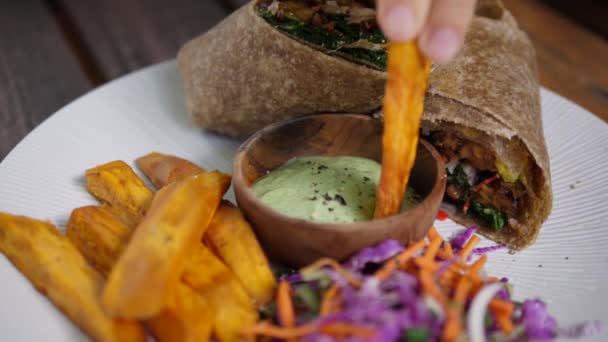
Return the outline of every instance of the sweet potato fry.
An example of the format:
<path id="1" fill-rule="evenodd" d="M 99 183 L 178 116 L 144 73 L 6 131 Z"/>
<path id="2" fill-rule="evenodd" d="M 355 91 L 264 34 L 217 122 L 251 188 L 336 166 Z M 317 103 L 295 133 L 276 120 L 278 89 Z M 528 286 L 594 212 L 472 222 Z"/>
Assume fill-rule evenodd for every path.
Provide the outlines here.
<path id="1" fill-rule="evenodd" d="M 191 342 L 208 341 L 211 335 L 213 326 L 213 308 L 205 297 L 196 292 L 190 287 L 183 283 L 179 283 L 175 289 L 172 298 L 160 314 L 146 321 L 147 326 L 149 327 L 155 337 L 161 342 L 172 342 L 176 341 Z"/>
<path id="2" fill-rule="evenodd" d="M 227 201 L 223 201 L 215 215 L 204 237 L 206 243 L 224 262 L 244 284 L 245 288 L 256 304 L 263 305 L 270 301 L 273 297 L 277 284 L 266 257 L 254 234 L 253 230 L 239 209 Z"/>
<path id="3" fill-rule="evenodd" d="M 393 215 L 399 212 L 416 154 L 421 117 L 423 112 L 423 104 L 430 67 L 430 63 L 421 53 L 414 42 L 408 43 L 390 43 L 388 53 L 388 77 L 383 106 L 384 120 L 382 168 L 378 189 L 374 217 L 379 218 Z"/>
<path id="4" fill-rule="evenodd" d="M 177 284 L 183 269 L 184 260 L 196 243 L 201 239 L 230 183 L 230 176 L 214 171 L 191 177 L 179 182 L 173 183 L 157 192 L 151 205 L 143 220 L 136 229 L 126 249 L 111 272 L 102 297 L 102 303 L 107 312 L 114 316 L 135 319 L 148 319 L 159 313 L 168 301 L 172 290 Z"/>
<path id="5" fill-rule="evenodd" d="M 188 254 L 182 280 L 187 282 L 209 301 L 213 309 L 213 324 L 214 336 L 220 341 L 237 341 L 244 326 L 255 324 L 257 314 L 251 300 L 242 284 L 229 268 L 201 244 L 195 250 Z M 203 169 L 188 161 L 177 157 L 153 153 L 138 159 L 137 165 L 157 187 L 161 188 L 169 184 L 187 177 L 205 172 Z M 257 249 L 265 261 L 263 252 L 254 238 L 255 247 L 238 248 L 240 239 L 234 238 L 235 243 L 221 249 L 230 255 L 229 251 L 234 245 L 236 251 L 251 250 L 253 254 Z M 230 254 L 234 256 L 234 263 L 243 262 L 247 264 L 248 258 L 255 260 L 260 260 L 260 256 L 250 255 L 240 260 L 236 260 L 238 252 Z M 238 227 L 227 232 L 229 235 L 240 236 Z M 248 232 L 243 232 L 242 235 L 254 237 L 251 227 L 247 226 Z M 266 263 L 267 271 L 273 284 L 275 282 L 269 267 Z M 226 237 L 226 232 L 217 233 L 218 239 Z M 262 275 L 266 272 L 256 268 L 255 273 Z M 253 270 L 242 267 L 244 274 Z M 250 284 L 254 289 L 264 287 L 254 284 Z M 224 230 L 224 224 L 215 226 Z M 243 240 L 248 244 L 248 237 Z M 246 281 L 255 277 L 248 277 Z M 272 288 L 269 295 L 272 296 Z"/>
<path id="6" fill-rule="evenodd" d="M 100 201 L 112 208 L 114 212 L 120 216 L 127 225 L 135 225 L 141 221 L 154 196 L 153 192 L 151 191 L 127 164 L 122 161 L 115 161 L 87 170 L 86 172 L 87 190 Z"/>
<path id="7" fill-rule="evenodd" d="M 126 246 L 131 236 L 133 229 L 124 224 L 107 206 L 98 207 L 94 206 L 88 206 L 73 210 L 67 225 L 66 235 L 72 243 L 81 253 L 89 263 L 105 277 L 107 276 Z"/>
<path id="8" fill-rule="evenodd" d="M 241 281 L 256 304 L 263 305 L 272 299 L 276 285 L 276 281 L 272 273 L 266 257 L 256 238 L 252 228 L 243 216 L 240 210 L 227 201 L 223 201 L 215 215 L 205 235 L 204 241 L 220 259 L 230 268 Z M 152 153 L 137 159 L 137 164 L 140 169 L 157 187 L 161 188 L 170 183 L 191 175 L 205 172 L 202 168 L 188 161 L 174 156 L 157 153 Z"/>
<path id="9" fill-rule="evenodd" d="M 136 160 L 136 163 L 138 167 L 158 189 L 175 181 L 180 180 L 186 177 L 198 174 L 205 172 L 206 171 L 188 160 L 155 152 L 153 152 Z"/>
<path id="10" fill-rule="evenodd" d="M 59 233 L 55 227 L 51 224 L 23 217 L 0 213 L 0 249 L 32 284 L 36 288 L 45 295 L 78 326 L 87 334 L 97 341 L 145 341 L 145 334 L 140 324 L 136 321 L 113 319 L 102 310 L 99 299 L 103 284 L 103 278 L 87 262 L 66 237 Z"/>
<path id="11" fill-rule="evenodd" d="M 99 207 L 89 206 L 74 210 L 68 223 L 67 236 L 89 263 L 104 275 L 108 274 L 126 246 L 133 229 L 127 226 L 106 207 Z M 212 327 L 212 309 L 206 299 L 181 282 L 176 288 L 172 299 L 158 315 L 145 322 L 159 342 L 187 341 L 205 341 L 209 339 Z"/>
<path id="12" fill-rule="evenodd" d="M 242 284 L 226 266 L 209 250 L 204 245 L 198 244 L 189 255 L 181 279 L 208 299 L 214 312 L 214 335 L 220 342 L 227 342 L 238 341 L 242 339 L 241 333 L 245 329 L 254 325 L 257 320 L 257 312 L 251 300 Z"/>

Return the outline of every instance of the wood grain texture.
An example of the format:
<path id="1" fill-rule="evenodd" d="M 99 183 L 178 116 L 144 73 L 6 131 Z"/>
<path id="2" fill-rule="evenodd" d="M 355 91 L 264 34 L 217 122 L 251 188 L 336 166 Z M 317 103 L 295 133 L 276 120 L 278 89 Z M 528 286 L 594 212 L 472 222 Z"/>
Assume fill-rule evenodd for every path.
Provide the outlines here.
<path id="1" fill-rule="evenodd" d="M 551 6 L 572 19 L 576 20 L 577 24 L 588 28 L 601 35 L 604 39 L 608 39 L 608 2 L 604 0 L 579 0 L 575 1 L 569 0 L 543 0 L 543 3 Z"/>
<path id="2" fill-rule="evenodd" d="M 589 110 L 602 119 L 608 122 L 608 62 L 608 44 L 597 35 L 582 28 L 573 22 L 537 0 L 504 0 L 507 7 L 511 10 L 523 29 L 528 32 L 537 50 L 541 84 L 546 87 L 568 98 Z"/>
<path id="3" fill-rule="evenodd" d="M 222 1 L 230 8 L 234 10 L 242 6 L 252 0 L 219 0 Z"/>
<path id="4" fill-rule="evenodd" d="M 177 0 L 173 1 L 153 0 L 108 0 L 104 1 L 88 0 L 60 0 L 59 5 L 79 31 L 86 49 L 94 59 L 102 75 L 109 80 L 139 68 L 175 57 L 180 46 L 188 40 L 207 30 L 222 19 L 230 10 L 219 1 L 205 0 Z"/>
<path id="5" fill-rule="evenodd" d="M 76 59 L 71 52 L 52 16 L 42 1 L 31 0 L 0 2 L 0 160 L 31 130 L 51 114 L 89 89 L 91 85 L 81 70 Z"/>

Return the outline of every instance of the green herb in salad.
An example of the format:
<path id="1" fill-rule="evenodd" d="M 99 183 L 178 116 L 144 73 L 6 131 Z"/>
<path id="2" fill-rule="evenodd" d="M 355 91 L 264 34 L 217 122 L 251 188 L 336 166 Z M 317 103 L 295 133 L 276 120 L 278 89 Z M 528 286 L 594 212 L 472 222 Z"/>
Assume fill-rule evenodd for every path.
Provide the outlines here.
<path id="1" fill-rule="evenodd" d="M 428 329 L 420 328 L 410 328 L 403 334 L 400 340 L 400 342 L 425 342 L 429 340 L 429 334 L 430 336 Z"/>

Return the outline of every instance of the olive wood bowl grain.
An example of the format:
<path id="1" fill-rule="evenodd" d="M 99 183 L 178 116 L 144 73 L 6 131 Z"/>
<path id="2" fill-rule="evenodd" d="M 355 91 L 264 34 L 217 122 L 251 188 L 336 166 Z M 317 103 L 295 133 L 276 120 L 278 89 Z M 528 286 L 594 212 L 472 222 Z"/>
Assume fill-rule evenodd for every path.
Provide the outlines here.
<path id="1" fill-rule="evenodd" d="M 359 223 L 343 224 L 318 223 L 289 217 L 278 212 L 263 203 L 250 188 L 256 180 L 293 158 L 307 156 L 360 156 L 381 162 L 382 123 L 368 116 L 349 114 L 322 114 L 295 119 L 269 126 L 257 132 L 241 145 L 235 157 L 233 167 L 233 183 L 238 205 L 252 225 L 260 241 L 271 258 L 294 267 L 304 266 L 322 257 L 328 257 L 343 260 L 363 248 L 392 238 L 405 243 L 423 238 L 433 223 L 443 196 L 446 184 L 445 166 L 437 151 L 426 141 L 420 140 L 416 157 L 409 184 L 423 199 L 418 205 L 395 216 Z"/>

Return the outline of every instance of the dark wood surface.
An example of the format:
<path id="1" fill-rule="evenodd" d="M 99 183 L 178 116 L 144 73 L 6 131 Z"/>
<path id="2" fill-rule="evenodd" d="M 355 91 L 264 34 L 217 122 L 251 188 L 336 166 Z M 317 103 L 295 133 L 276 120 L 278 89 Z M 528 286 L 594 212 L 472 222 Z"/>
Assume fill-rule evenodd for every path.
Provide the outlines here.
<path id="1" fill-rule="evenodd" d="M 41 0 L 23 0 L 21 1 L 0 1 L 0 160 L 31 130 L 52 113 L 91 88 L 91 84 L 82 71 L 69 46 L 63 38 L 61 31 L 47 7 Z"/>
<path id="2" fill-rule="evenodd" d="M 229 13 L 230 7 L 218 1 L 202 0 L 175 0 L 171 1 L 161 0 L 60 0 L 60 5 L 64 13 L 68 13 L 68 19 L 77 29 L 85 48 L 90 51 L 93 61 L 99 70 L 104 80 L 110 80 L 141 67 L 174 58 L 178 50 L 185 42 L 212 27 Z"/>
<path id="3" fill-rule="evenodd" d="M 608 42 L 602 38 L 555 11 L 536 1 L 504 0 L 507 6 L 518 20 L 520 25 L 530 36 L 536 48 L 539 67 L 540 79 L 542 85 L 564 96 L 586 108 L 604 120 L 608 122 Z"/>
<path id="4" fill-rule="evenodd" d="M 0 161 L 29 132 L 52 113 L 96 86 L 135 70 L 173 57 L 184 42 L 211 27 L 246 1 L 244 0 L 177 0 L 173 1 L 151 0 L 22 0 L 0 2 Z M 585 0 L 572 7 L 572 1 L 526 0 L 504 0 L 525 30 L 529 32 L 538 52 L 541 82 L 545 86 L 578 103 L 608 122 L 608 44 L 602 35 L 606 26 L 601 13 L 605 13 L 606 5 L 600 0 Z M 572 14 L 571 20 L 565 14 Z"/>
<path id="5" fill-rule="evenodd" d="M 608 1 L 602 0 L 543 0 L 543 3 L 556 9 L 566 14 L 580 25 L 587 27 L 592 30 L 601 35 L 604 39 L 608 39 Z"/>

